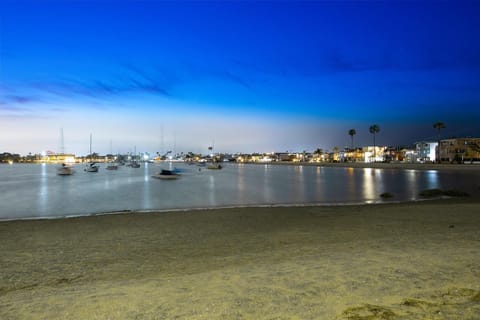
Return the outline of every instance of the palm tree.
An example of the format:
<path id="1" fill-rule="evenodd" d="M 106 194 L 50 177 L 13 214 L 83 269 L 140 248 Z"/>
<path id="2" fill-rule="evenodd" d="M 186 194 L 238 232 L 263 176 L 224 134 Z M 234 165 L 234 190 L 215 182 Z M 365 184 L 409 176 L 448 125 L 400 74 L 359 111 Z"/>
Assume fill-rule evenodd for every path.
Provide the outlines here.
<path id="1" fill-rule="evenodd" d="M 320 159 L 322 154 L 323 154 L 323 149 L 319 148 L 318 148 L 314 151 L 314 155 L 315 154 L 317 159 L 319 159 L 316 161 L 320 161 L 318 160 Z"/>
<path id="2" fill-rule="evenodd" d="M 439 121 L 433 124 L 433 128 L 437 129 L 437 151 L 436 158 L 438 163 L 440 163 L 440 135 L 441 129 L 446 128 L 446 126 L 443 122 Z"/>
<path id="3" fill-rule="evenodd" d="M 351 137 L 351 143 L 352 149 L 354 149 L 354 145 L 353 138 L 356 133 L 356 130 L 354 129 L 350 129 L 348 132 L 348 133 Z"/>
<path id="4" fill-rule="evenodd" d="M 376 159 L 376 149 L 375 138 L 376 132 L 377 134 L 380 130 L 380 127 L 378 125 L 374 124 L 369 127 L 369 132 L 373 134 L 373 138 L 374 152 L 374 159 Z"/>

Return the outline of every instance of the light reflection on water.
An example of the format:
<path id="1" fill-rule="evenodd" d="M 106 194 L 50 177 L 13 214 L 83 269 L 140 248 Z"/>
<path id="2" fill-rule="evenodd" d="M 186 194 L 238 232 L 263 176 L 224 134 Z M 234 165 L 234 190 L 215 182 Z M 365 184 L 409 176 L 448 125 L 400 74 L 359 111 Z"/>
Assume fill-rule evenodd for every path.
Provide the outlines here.
<path id="1" fill-rule="evenodd" d="M 0 165 L 0 219 L 32 217 L 43 217 L 73 215 L 129 210 L 154 210 L 253 205 L 284 204 L 303 204 L 366 203 L 382 201 L 379 194 L 386 192 L 394 193 L 394 201 L 418 199 L 418 194 L 421 190 L 435 188 L 445 189 L 456 188 L 474 194 L 479 193 L 480 172 L 452 172 L 384 169 L 336 168 L 311 166 L 226 164 L 222 170 L 211 170 L 183 164 L 164 164 L 164 168 L 178 167 L 184 170 L 183 175 L 180 179 L 172 181 L 152 179 L 151 175 L 159 171 L 161 167 L 156 164 L 142 164 L 141 168 L 121 167 L 117 170 L 106 170 L 103 165 L 97 173 L 88 173 L 83 171 L 83 166 L 76 166 L 76 173 L 71 176 L 57 176 L 55 165 Z"/>
<path id="2" fill-rule="evenodd" d="M 214 206 L 216 202 L 215 199 L 215 178 L 212 174 L 210 177 L 209 175 L 209 182 L 208 187 L 209 193 L 208 191 L 209 199 L 209 204 L 210 206 Z"/>
<path id="3" fill-rule="evenodd" d="M 41 164 L 41 171 L 40 186 L 40 190 L 38 193 L 38 204 L 42 211 L 44 211 L 45 210 L 48 197 L 47 171 L 46 164 Z"/>
<path id="4" fill-rule="evenodd" d="M 427 177 L 429 186 L 429 188 L 436 188 L 434 187 L 438 185 L 438 172 L 434 170 L 430 170 L 425 173 L 427 173 Z"/>
<path id="5" fill-rule="evenodd" d="M 375 173 L 374 169 L 368 168 L 366 168 L 362 171 L 364 171 L 363 184 L 363 197 L 367 203 L 371 202 L 375 197 L 375 184 L 374 173 Z"/>

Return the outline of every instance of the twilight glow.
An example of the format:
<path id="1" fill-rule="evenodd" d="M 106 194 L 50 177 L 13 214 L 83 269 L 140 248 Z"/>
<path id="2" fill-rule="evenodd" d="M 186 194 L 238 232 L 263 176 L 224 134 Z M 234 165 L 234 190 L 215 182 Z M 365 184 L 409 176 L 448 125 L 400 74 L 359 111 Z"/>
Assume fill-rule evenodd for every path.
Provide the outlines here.
<path id="1" fill-rule="evenodd" d="M 370 124 L 378 124 L 381 129 L 376 143 L 387 145 L 409 145 L 416 141 L 436 138 L 433 122 L 442 121 L 448 126 L 442 131 L 445 136 L 480 136 L 480 3 L 476 1 L 433 2 L 252 2 L 72 1 L 7 1 L 0 3 L 0 152 L 39 153 L 44 150 L 59 151 L 61 127 L 64 133 L 65 151 L 86 155 L 89 150 L 89 134 L 93 133 L 93 150 L 101 154 L 131 151 L 153 152 L 175 148 L 177 152 L 205 152 L 213 142 L 216 152 L 310 151 L 350 145 L 349 128 L 356 128 L 355 144 L 371 145 Z"/>

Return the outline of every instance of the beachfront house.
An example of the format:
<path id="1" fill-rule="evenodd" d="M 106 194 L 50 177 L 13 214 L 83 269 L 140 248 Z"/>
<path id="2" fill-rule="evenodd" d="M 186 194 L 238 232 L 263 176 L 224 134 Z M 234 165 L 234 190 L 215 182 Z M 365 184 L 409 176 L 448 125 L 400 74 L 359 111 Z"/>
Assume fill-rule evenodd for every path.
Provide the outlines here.
<path id="1" fill-rule="evenodd" d="M 436 161 L 436 149 L 438 144 L 437 142 L 427 141 L 421 141 L 415 143 L 416 159 L 417 162 L 425 163 L 434 162 Z"/>
<path id="2" fill-rule="evenodd" d="M 440 157 L 441 161 L 446 161 L 452 163 L 454 162 L 459 163 L 463 163 L 467 162 L 476 163 L 480 162 L 480 138 L 453 138 L 451 139 L 445 139 L 441 140 L 440 151 Z"/>
<path id="3" fill-rule="evenodd" d="M 384 146 L 366 146 L 368 147 L 363 147 L 362 150 L 364 155 L 364 159 L 362 160 L 366 163 L 375 162 L 383 162 L 385 159 L 385 150 L 388 148 Z"/>
<path id="4" fill-rule="evenodd" d="M 349 148 L 347 148 L 342 152 L 341 156 L 343 160 L 343 161 L 352 162 L 365 162 L 365 151 L 361 148 L 353 148 L 355 149 Z"/>

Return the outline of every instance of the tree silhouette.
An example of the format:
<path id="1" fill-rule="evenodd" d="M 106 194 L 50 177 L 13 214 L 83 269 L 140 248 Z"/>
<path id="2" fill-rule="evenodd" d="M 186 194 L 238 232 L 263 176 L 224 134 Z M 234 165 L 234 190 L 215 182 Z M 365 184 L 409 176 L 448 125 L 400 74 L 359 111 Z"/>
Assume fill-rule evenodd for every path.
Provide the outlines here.
<path id="1" fill-rule="evenodd" d="M 374 159 L 376 159 L 376 144 L 375 140 L 376 134 L 380 131 L 380 127 L 378 125 L 374 124 L 369 127 L 369 132 L 373 134 L 373 138 L 374 152 Z"/>
<path id="2" fill-rule="evenodd" d="M 440 147 L 441 149 L 440 140 L 440 135 L 441 129 L 447 128 L 446 127 L 446 126 L 443 122 L 439 121 L 433 124 L 433 128 L 437 129 L 437 151 L 436 158 L 438 163 L 440 163 Z"/>
<path id="3" fill-rule="evenodd" d="M 351 137 L 351 146 L 353 150 L 354 148 L 354 143 L 353 138 L 354 140 L 354 135 L 356 134 L 356 130 L 354 129 L 350 129 L 348 132 L 348 133 Z"/>

